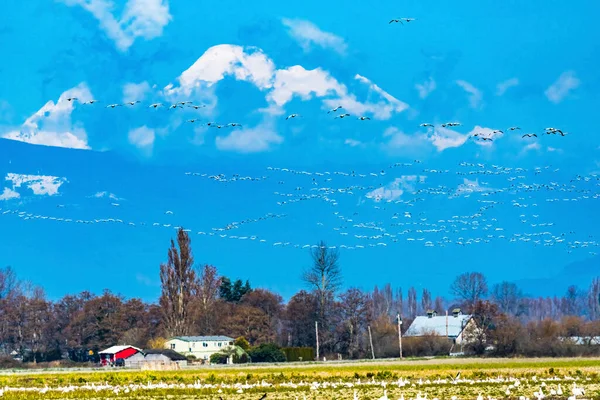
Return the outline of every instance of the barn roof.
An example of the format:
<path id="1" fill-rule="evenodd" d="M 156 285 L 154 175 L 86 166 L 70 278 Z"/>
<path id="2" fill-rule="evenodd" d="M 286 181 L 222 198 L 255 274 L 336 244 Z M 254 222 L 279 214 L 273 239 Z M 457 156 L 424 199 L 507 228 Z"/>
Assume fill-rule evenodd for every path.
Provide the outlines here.
<path id="1" fill-rule="evenodd" d="M 409 337 L 412 336 L 421 336 L 425 334 L 432 334 L 440 336 L 446 336 L 446 318 L 448 322 L 448 337 L 457 337 L 468 322 L 472 315 L 459 315 L 457 316 L 435 316 L 431 317 L 425 316 L 417 316 L 404 335 Z"/>
<path id="2" fill-rule="evenodd" d="M 234 339 L 230 337 L 219 335 L 217 336 L 179 336 L 171 338 L 172 339 L 170 340 L 177 339 L 188 342 L 197 342 L 220 341 L 233 341 Z"/>
<path id="3" fill-rule="evenodd" d="M 143 351 L 146 355 L 151 354 L 158 354 L 163 355 L 167 357 L 173 361 L 181 361 L 186 360 L 186 357 L 179 353 L 173 350 L 169 349 L 148 349 Z"/>
<path id="4" fill-rule="evenodd" d="M 135 349 L 139 352 L 143 351 L 137 347 L 125 345 L 120 345 L 122 346 L 115 346 L 109 347 L 109 348 L 99 352 L 98 354 L 115 354 L 126 349 L 131 348 Z"/>

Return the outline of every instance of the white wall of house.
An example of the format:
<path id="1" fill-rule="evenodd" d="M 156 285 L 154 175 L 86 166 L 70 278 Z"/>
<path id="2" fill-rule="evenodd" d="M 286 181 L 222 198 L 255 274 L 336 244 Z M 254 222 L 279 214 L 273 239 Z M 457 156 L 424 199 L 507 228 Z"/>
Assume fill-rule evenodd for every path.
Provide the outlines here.
<path id="1" fill-rule="evenodd" d="M 224 350 L 233 348 L 233 346 L 229 344 L 230 342 L 224 340 L 194 341 L 188 341 L 175 338 L 165 342 L 165 348 L 174 350 L 175 351 L 186 356 L 192 355 L 199 359 L 209 360 L 212 354 L 220 352 Z"/>

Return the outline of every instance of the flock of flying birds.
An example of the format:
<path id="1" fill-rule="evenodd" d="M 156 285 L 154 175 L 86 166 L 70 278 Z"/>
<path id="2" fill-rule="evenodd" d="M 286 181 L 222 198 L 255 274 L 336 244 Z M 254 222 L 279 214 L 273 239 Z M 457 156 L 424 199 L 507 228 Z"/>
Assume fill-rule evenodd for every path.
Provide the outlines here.
<path id="1" fill-rule="evenodd" d="M 189 108 L 197 110 L 208 107 L 203 104 L 195 104 L 190 101 L 182 101 L 171 104 L 155 103 L 144 105 L 151 109 L 166 108 L 170 110 Z M 472 134 L 471 138 L 483 141 L 493 141 L 495 136 L 504 134 L 504 130 L 495 130 L 490 133 L 476 132 Z M 333 114 L 335 119 L 343 119 L 353 116 L 348 112 L 337 112 L 344 108 L 340 105 L 327 111 L 327 114 Z M 217 129 L 226 128 L 242 127 L 241 123 L 233 122 L 222 124 L 210 121 L 206 122 L 206 125 Z M 105 106 L 105 108 L 114 109 L 118 107 L 134 107 L 142 102 L 138 100 L 134 100 L 123 103 L 112 103 Z M 554 135 L 558 134 L 563 137 L 568 134 L 561 129 L 552 127 L 548 127 L 543 130 L 546 135 Z M 443 128 L 457 127 L 462 124 L 458 122 L 447 122 L 439 125 Z M 389 23 L 396 22 L 408 22 L 416 20 L 411 18 L 392 19 Z M 303 117 L 297 113 L 293 113 L 286 116 L 285 120 L 289 120 Z M 524 133 L 521 138 L 527 138 L 538 137 L 537 133 Z M 90 100 L 80 103 L 86 105 L 98 104 L 99 100 Z M 436 125 L 429 123 L 421 123 L 419 127 L 434 128 Z M 368 116 L 357 116 L 356 119 L 366 121 L 372 119 Z M 195 123 L 200 121 L 200 118 L 187 119 L 187 123 Z M 517 126 L 507 128 L 509 132 L 522 130 Z M 65 100 L 71 102 L 79 101 L 77 97 L 70 97 Z"/>
<path id="2" fill-rule="evenodd" d="M 588 249 L 590 254 L 595 255 L 594 248 L 600 245 L 591 235 L 577 236 L 577 232 L 567 229 L 553 231 L 555 223 L 540 216 L 536 210 L 540 202 L 590 202 L 600 198 L 600 178 L 597 174 L 577 175 L 566 181 L 533 182 L 528 179 L 555 174 L 560 170 L 549 167 L 531 169 L 515 168 L 462 162 L 456 171 L 422 168 L 416 159 L 413 163 L 396 163 L 380 171 L 364 173 L 354 171 L 330 172 L 310 172 L 270 166 L 264 176 L 248 176 L 187 172 L 187 176 L 205 178 L 219 184 L 234 185 L 250 182 L 281 186 L 273 194 L 273 206 L 280 209 L 291 208 L 297 212 L 296 204 L 321 202 L 333 208 L 328 219 L 313 222 L 312 230 L 329 227 L 334 236 L 339 235 L 329 247 L 351 250 L 392 245 L 399 242 L 421 244 L 425 247 L 466 246 L 482 245 L 499 241 L 537 246 L 562 247 L 569 252 L 578 249 Z M 199 230 L 185 229 L 196 234 L 223 239 L 254 241 L 283 247 L 314 248 L 315 244 L 295 242 L 284 238 L 278 240 L 268 239 L 246 231 L 246 226 L 266 220 L 286 218 L 291 214 L 270 212 L 260 217 L 225 223 L 220 226 Z M 163 220 L 130 221 L 118 216 L 99 216 L 93 219 L 82 219 L 74 215 L 43 215 L 16 209 L 0 209 L 0 215 L 15 215 L 23 220 L 48 220 L 56 222 L 90 224 L 112 223 L 141 228 L 147 227 L 179 229 L 180 225 L 173 221 L 177 214 L 171 210 L 163 211 Z M 188 101 L 181 101 L 170 104 L 157 103 L 143 104 L 139 99 L 120 103 L 106 104 L 104 108 L 132 107 L 199 110 L 208 106 Z M 447 201 L 470 199 L 476 208 L 469 213 L 443 215 L 449 209 Z M 438 184 L 429 184 L 436 176 L 454 174 L 462 177 L 464 182 L 454 187 Z M 506 227 L 501 224 L 496 211 L 504 207 L 518 211 Z M 504 134 L 503 129 L 490 132 L 474 132 L 471 138 L 484 141 L 493 141 L 495 136 Z M 353 117 L 340 105 L 326 112 L 336 120 Z M 385 175 L 395 168 L 407 170 L 391 184 L 383 182 Z M 218 123 L 210 121 L 204 124 L 218 129 L 242 127 L 238 122 Z M 86 107 L 98 104 L 98 100 L 80 101 L 75 97 L 69 97 L 65 101 L 82 104 Z M 568 135 L 562 129 L 550 127 L 544 129 L 544 135 Z M 388 22 L 404 24 L 417 20 L 413 18 L 395 18 Z M 459 127 L 460 122 L 446 122 L 438 125 L 444 128 Z M 519 126 L 511 126 L 505 131 L 518 133 L 522 130 Z M 286 182 L 285 174 L 295 175 L 294 184 Z M 538 138 L 537 133 L 524 133 L 521 138 Z M 301 118 L 301 114 L 291 113 L 284 120 Z M 423 122 L 420 127 L 434 129 L 437 125 Z M 479 177 L 493 178 L 495 182 L 479 182 Z M 370 116 L 354 116 L 357 120 L 368 121 Z M 69 204 L 57 204 L 58 209 L 69 209 Z M 120 203 L 112 202 L 110 207 L 123 208 Z M 200 118 L 191 118 L 188 123 L 200 122 Z M 338 206 L 346 202 L 350 207 Z M 299 218 L 304 223 L 308 218 Z"/>
<path id="3" fill-rule="evenodd" d="M 410 163 L 395 163 L 381 170 L 369 172 L 347 171 L 304 171 L 278 167 L 267 167 L 263 176 L 248 176 L 186 172 L 187 177 L 206 180 L 206 185 L 218 184 L 245 191 L 247 202 L 252 192 L 263 193 L 272 190 L 274 211 L 261 216 L 223 223 L 218 226 L 192 229 L 185 223 L 185 231 L 201 236 L 233 241 L 238 240 L 252 241 L 277 247 L 316 248 L 317 244 L 300 242 L 289 237 L 289 229 L 280 229 L 277 239 L 259 235 L 251 227 L 268 220 L 292 219 L 293 224 L 304 225 L 310 234 L 328 238 L 328 247 L 349 250 L 393 246 L 402 242 L 426 247 L 477 246 L 500 242 L 521 245 L 561 248 L 570 253 L 580 248 L 594 256 L 600 243 L 589 233 L 575 231 L 553 221 L 550 216 L 564 211 L 546 209 L 578 202 L 584 207 L 600 198 L 600 174 L 574 175 L 566 180 L 560 169 L 549 166 L 527 169 L 461 162 L 455 170 L 426 168 L 420 160 Z M 1 216 L 16 216 L 24 221 L 37 220 L 81 224 L 119 224 L 141 229 L 177 229 L 187 219 L 174 210 L 158 211 L 143 221 L 126 220 L 127 204 L 113 202 L 108 204 L 116 212 L 110 216 L 99 216 L 93 219 L 82 219 L 75 216 L 77 207 L 57 203 L 58 215 L 42 215 L 17 208 L 0 209 Z M 456 186 L 436 184 L 436 178 L 443 175 L 457 177 L 464 182 Z M 324 204 L 330 211 L 315 213 L 316 203 Z M 454 203 L 462 211 L 465 206 L 474 207 L 468 212 L 451 212 Z M 249 190 L 248 184 L 265 185 L 257 190 Z M 388 174 L 402 177 L 390 184 Z M 311 221 L 310 216 L 316 214 L 322 217 Z"/>

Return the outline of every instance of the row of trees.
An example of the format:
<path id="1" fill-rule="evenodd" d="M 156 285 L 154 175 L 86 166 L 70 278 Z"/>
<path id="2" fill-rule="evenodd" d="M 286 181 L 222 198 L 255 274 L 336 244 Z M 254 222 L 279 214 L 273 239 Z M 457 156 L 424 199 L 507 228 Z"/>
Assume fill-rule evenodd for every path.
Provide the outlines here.
<path id="1" fill-rule="evenodd" d="M 483 333 L 469 350 L 480 353 L 492 343 L 497 355 L 514 355 L 569 354 L 575 351 L 559 338 L 566 336 L 600 336 L 600 279 L 595 279 L 586 292 L 570 286 L 564 297 L 534 298 L 525 296 L 514 283 L 502 282 L 489 289 L 484 275 L 476 272 L 461 274 L 451 285 L 452 300 L 434 295 L 427 289 L 409 288 L 405 297 L 402 289 L 389 284 L 366 291 L 355 288 L 342 289 L 342 275 L 338 252 L 329 248 L 323 243 L 311 250 L 311 264 L 301 277 L 306 286 L 285 303 L 280 295 L 268 290 L 251 287 L 250 282 L 221 276 L 215 266 L 195 266 L 189 235 L 182 228 L 169 246 L 167 262 L 160 265 L 161 295 L 157 304 L 150 304 L 106 291 L 100 296 L 85 291 L 77 295 L 68 295 L 57 301 L 47 301 L 42 289 L 20 281 L 10 267 L 0 269 L 0 352 L 22 354 L 27 360 L 42 361 L 61 359 L 85 361 L 102 349 L 117 344 L 129 344 L 141 347 L 161 347 L 165 337 L 184 335 L 227 335 L 235 338 L 244 336 L 252 346 L 273 343 L 286 347 L 316 347 L 315 321 L 319 328 L 320 354 L 329 357 L 341 354 L 345 358 L 371 357 L 372 352 L 366 331 L 371 330 L 374 354 L 378 357 L 396 357 L 398 352 L 396 315 L 403 315 L 403 329 L 407 329 L 412 319 L 431 308 L 439 312 L 457 307 L 473 314 Z M 448 340 L 425 337 L 405 343 L 405 355 L 421 355 L 448 351 Z"/>

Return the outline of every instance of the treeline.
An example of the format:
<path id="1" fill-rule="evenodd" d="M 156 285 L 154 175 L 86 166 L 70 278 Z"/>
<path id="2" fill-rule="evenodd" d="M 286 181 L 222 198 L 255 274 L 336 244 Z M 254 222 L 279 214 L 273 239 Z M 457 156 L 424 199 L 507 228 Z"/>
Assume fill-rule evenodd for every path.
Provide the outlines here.
<path id="1" fill-rule="evenodd" d="M 319 353 L 328 359 L 345 358 L 398 357 L 397 315 L 401 315 L 403 332 L 407 329 L 414 318 L 430 309 L 442 314 L 457 307 L 473 315 L 480 329 L 465 350 L 470 353 L 503 356 L 581 355 L 597 353 L 600 346 L 594 344 L 593 337 L 600 336 L 600 279 L 595 279 L 585 291 L 571 286 L 562 297 L 533 298 L 524 295 L 514 283 L 502 282 L 489 288 L 484 275 L 476 272 L 459 275 L 451 285 L 452 300 L 434 295 L 427 289 L 408 288 L 406 292 L 389 284 L 366 291 L 355 288 L 342 289 L 342 272 L 337 251 L 330 249 L 322 242 L 311 250 L 309 267 L 300 277 L 305 286 L 285 303 L 280 295 L 268 290 L 251 287 L 250 282 L 223 276 L 211 265 L 195 266 L 189 235 L 183 230 L 179 230 L 168 251 L 167 262 L 160 265 L 161 293 L 158 303 L 149 304 L 137 299 L 128 299 L 107 290 L 101 295 L 84 292 L 54 301 L 47 301 L 43 289 L 21 281 L 10 267 L 0 269 L 0 351 L 5 357 L 37 362 L 68 360 L 73 362 L 96 361 L 98 351 L 116 344 L 128 344 L 143 348 L 162 347 L 165 338 L 183 335 L 225 335 L 236 338 L 243 337 L 253 346 L 276 344 L 283 347 L 316 347 L 316 322 L 319 335 Z M 447 339 L 429 336 L 404 340 L 404 356 L 447 354 L 453 345 Z M 581 337 L 577 345 L 564 337 Z M 372 335 L 373 350 L 368 335 L 369 327 Z"/>

